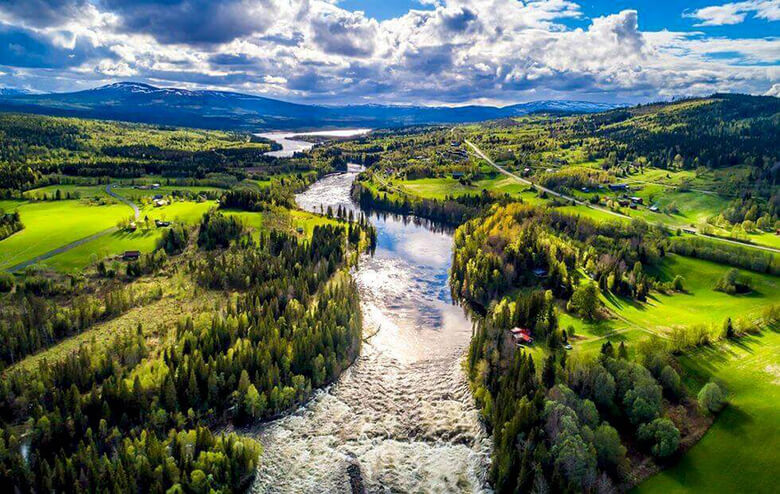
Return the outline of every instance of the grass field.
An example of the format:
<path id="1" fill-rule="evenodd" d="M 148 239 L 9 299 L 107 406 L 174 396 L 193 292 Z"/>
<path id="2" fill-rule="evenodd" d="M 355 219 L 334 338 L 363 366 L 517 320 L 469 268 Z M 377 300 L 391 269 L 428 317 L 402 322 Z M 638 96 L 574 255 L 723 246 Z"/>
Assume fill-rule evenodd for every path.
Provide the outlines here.
<path id="1" fill-rule="evenodd" d="M 713 380 L 725 386 L 730 395 L 730 405 L 720 414 L 712 427 L 701 440 L 674 465 L 643 483 L 634 491 L 640 494 L 697 492 L 718 493 L 777 493 L 777 474 L 780 470 L 780 428 L 780 337 L 780 332 L 766 329 L 762 335 L 743 338 L 736 342 L 723 343 L 714 348 L 706 347 L 681 357 L 680 361 L 686 371 L 686 385 L 695 393 L 706 382 Z"/>
<path id="2" fill-rule="evenodd" d="M 147 230 L 140 228 L 134 232 L 120 231 L 98 238 L 53 257 L 45 261 L 46 266 L 62 271 L 78 270 L 90 264 L 96 259 L 101 259 L 121 253 L 127 250 L 137 250 L 145 253 L 153 251 L 156 246 L 157 239 L 161 237 L 162 230 L 157 229 L 153 226 Z M 206 211 L 216 205 L 210 201 L 199 203 L 187 201 L 180 201 L 158 208 L 150 206 L 141 210 L 140 220 L 148 216 L 151 223 L 156 219 L 164 219 L 189 224 L 197 223 Z"/>
<path id="3" fill-rule="evenodd" d="M 752 279 L 752 292 L 742 295 L 730 295 L 712 289 L 716 283 L 730 267 L 707 261 L 674 255 L 668 255 L 661 264 L 658 275 L 661 280 L 670 280 L 679 274 L 684 278 L 684 286 L 686 293 L 677 293 L 673 295 L 653 293 L 646 304 L 633 303 L 613 297 L 608 299 L 607 306 L 632 323 L 653 331 L 663 332 L 674 326 L 680 325 L 685 326 L 697 324 L 721 323 L 728 317 L 738 317 L 757 316 L 767 304 L 780 303 L 780 278 L 764 274 L 742 271 Z"/>
<path id="4" fill-rule="evenodd" d="M 118 186 L 113 188 L 113 191 L 133 201 L 137 201 L 144 197 L 151 198 L 157 195 L 167 196 L 172 194 L 176 191 L 187 192 L 194 194 L 205 192 L 219 191 L 223 190 L 215 187 L 201 186 L 177 186 L 175 185 L 167 186 L 162 185 L 157 189 L 135 189 L 130 186 Z"/>
<path id="5" fill-rule="evenodd" d="M 63 185 L 54 185 L 37 188 L 24 192 L 24 196 L 32 198 L 46 196 L 53 196 L 59 189 L 63 195 L 67 193 L 78 194 L 81 199 L 99 197 L 108 200 L 113 200 L 105 192 L 105 185 L 76 185 L 67 184 Z"/>
<path id="6" fill-rule="evenodd" d="M 562 312 L 559 321 L 561 328 L 575 327 L 576 338 L 572 342 L 576 351 L 589 353 L 598 351 L 605 341 L 610 341 L 614 344 L 636 342 L 652 334 L 663 335 L 673 327 L 699 324 L 720 326 L 726 318 L 758 317 L 765 306 L 780 303 L 780 277 L 744 271 L 752 280 L 753 292 L 743 295 L 730 295 L 713 290 L 715 283 L 730 268 L 716 263 L 669 254 L 663 262 L 657 274 L 663 280 L 669 280 L 679 273 L 684 279 L 685 292 L 668 295 L 653 292 L 646 303 L 642 303 L 609 295 L 602 295 L 602 301 L 615 317 L 607 320 L 588 322 Z"/>
<path id="7" fill-rule="evenodd" d="M 18 210 L 25 226 L 23 230 L 0 242 L 0 268 L 7 268 L 38 256 L 62 246 L 115 226 L 120 219 L 131 214 L 131 210 L 126 204 L 116 204 L 101 206 L 92 206 L 76 200 L 31 203 L 8 201 L 0 201 L 0 208 L 9 211 Z"/>
<path id="8" fill-rule="evenodd" d="M 718 417 L 715 423 L 700 442 L 667 469 L 646 481 L 633 491 L 640 494 L 701 492 L 726 493 L 737 492 L 768 493 L 776 491 L 776 472 L 780 471 L 780 457 L 776 454 L 780 447 L 780 334 L 776 328 L 767 328 L 761 335 L 744 337 L 736 341 L 722 341 L 710 347 L 702 347 L 679 357 L 686 385 L 694 397 L 703 385 L 713 379 L 727 389 L 731 403 Z M 780 302 L 780 278 L 749 272 L 755 290 L 752 294 L 732 296 L 711 289 L 718 278 L 730 268 L 706 261 L 671 255 L 665 259 L 658 274 L 664 280 L 680 273 L 685 279 L 686 294 L 664 295 L 654 294 L 649 303 L 641 305 L 609 297 L 603 299 L 608 307 L 620 317 L 591 324 L 562 312 L 559 319 L 562 329 L 574 325 L 576 337 L 573 342 L 575 352 L 596 353 L 607 339 L 615 344 L 624 341 L 628 346 L 629 353 L 633 353 L 636 343 L 652 333 L 662 333 L 674 325 L 707 324 L 720 325 L 726 317 L 757 315 L 767 305 Z"/>
<path id="9" fill-rule="evenodd" d="M 457 180 L 450 177 L 432 178 L 412 180 L 398 180 L 393 183 L 403 190 L 413 195 L 424 198 L 443 199 L 448 196 L 460 196 L 469 194 L 474 195 L 478 194 L 484 189 L 501 194 L 507 193 L 514 197 L 522 197 L 524 201 L 531 203 L 545 202 L 537 196 L 535 192 L 528 191 L 529 186 L 509 177 L 496 173 L 490 177 L 475 181 L 470 185 L 463 185 Z"/>

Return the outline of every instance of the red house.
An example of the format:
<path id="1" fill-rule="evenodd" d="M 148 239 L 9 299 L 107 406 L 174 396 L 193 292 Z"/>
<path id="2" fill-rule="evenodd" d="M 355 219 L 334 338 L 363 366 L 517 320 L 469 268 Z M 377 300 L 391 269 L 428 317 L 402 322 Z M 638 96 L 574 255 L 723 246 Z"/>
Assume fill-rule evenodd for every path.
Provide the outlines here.
<path id="1" fill-rule="evenodd" d="M 511 330 L 510 331 L 516 343 L 521 344 L 529 344 L 533 343 L 533 339 L 528 329 L 516 327 Z"/>

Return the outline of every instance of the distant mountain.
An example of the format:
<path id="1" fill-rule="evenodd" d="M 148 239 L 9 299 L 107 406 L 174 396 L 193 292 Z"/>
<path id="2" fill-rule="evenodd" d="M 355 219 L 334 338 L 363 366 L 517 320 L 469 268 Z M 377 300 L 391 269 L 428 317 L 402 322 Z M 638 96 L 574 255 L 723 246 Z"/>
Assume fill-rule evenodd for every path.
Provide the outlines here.
<path id="1" fill-rule="evenodd" d="M 0 97 L 7 96 L 14 96 L 34 94 L 32 92 L 24 89 L 12 88 L 0 88 Z"/>
<path id="2" fill-rule="evenodd" d="M 346 106 L 305 105 L 233 92 L 163 88 L 135 82 L 121 82 L 77 92 L 44 94 L 0 94 L 0 110 L 105 119 L 206 128 L 258 130 L 361 126 L 378 128 L 425 124 L 474 122 L 542 112 L 584 113 L 608 110 L 617 105 L 576 101 L 538 101 L 503 107 L 480 106 L 442 107 L 376 105 Z"/>

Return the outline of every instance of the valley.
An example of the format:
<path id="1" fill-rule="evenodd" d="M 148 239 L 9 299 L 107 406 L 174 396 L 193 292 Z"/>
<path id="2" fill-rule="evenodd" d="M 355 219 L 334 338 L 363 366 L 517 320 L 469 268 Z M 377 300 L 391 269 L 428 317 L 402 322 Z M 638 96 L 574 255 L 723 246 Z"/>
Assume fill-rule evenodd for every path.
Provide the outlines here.
<path id="1" fill-rule="evenodd" d="M 771 99 L 715 98 L 583 115 L 538 115 L 461 125 L 248 134 L 18 114 L 0 114 L 6 162 L 0 167 L 4 236 L 0 241 L 0 331 L 6 342 L 1 355 L 0 412 L 4 423 L 0 473 L 21 490 L 65 489 L 74 478 L 140 491 L 354 492 L 669 491 L 770 491 L 776 463 L 776 342 L 780 305 L 777 190 L 771 132 L 778 105 Z M 715 145 L 703 126 L 715 106 L 726 124 L 755 138 L 735 140 L 726 132 Z M 718 163 L 720 146 L 733 146 L 734 163 Z M 739 455 L 737 476 L 725 466 Z M 675 155 L 663 147 L 675 141 Z M 750 106 L 752 118 L 739 117 Z"/>

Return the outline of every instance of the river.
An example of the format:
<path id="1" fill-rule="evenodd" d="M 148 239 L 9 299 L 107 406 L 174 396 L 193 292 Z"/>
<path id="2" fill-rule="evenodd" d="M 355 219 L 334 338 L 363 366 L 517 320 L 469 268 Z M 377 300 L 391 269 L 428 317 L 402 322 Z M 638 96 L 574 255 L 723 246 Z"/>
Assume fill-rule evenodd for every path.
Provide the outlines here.
<path id="1" fill-rule="evenodd" d="M 309 132 L 272 132 L 256 134 L 257 136 L 274 141 L 281 145 L 283 149 L 265 153 L 269 156 L 280 158 L 283 157 L 291 157 L 297 152 L 307 151 L 313 147 L 315 143 L 302 140 L 293 139 L 293 137 L 318 136 L 335 137 L 349 137 L 366 134 L 372 129 L 360 128 L 357 129 L 349 129 L 329 130 Z"/>
<path id="2" fill-rule="evenodd" d="M 489 465 L 490 439 L 480 422 L 461 364 L 472 331 L 471 324 L 460 308 L 452 304 L 448 284 L 452 235 L 397 216 L 371 215 L 378 232 L 376 255 L 363 257 L 354 275 L 359 288 L 364 319 L 364 343 L 361 355 L 336 383 L 316 393 L 312 400 L 296 412 L 261 427 L 257 434 L 265 449 L 252 492 L 356 492 L 359 484 L 368 492 L 487 492 L 486 473 Z M 306 210 L 319 211 L 321 206 L 356 208 L 348 194 L 357 171 L 326 176 L 297 197 L 298 204 Z"/>

